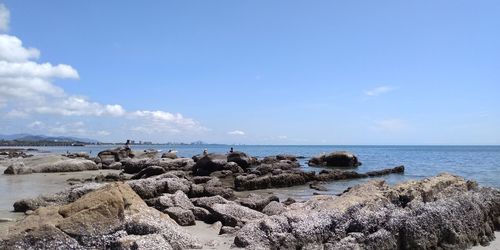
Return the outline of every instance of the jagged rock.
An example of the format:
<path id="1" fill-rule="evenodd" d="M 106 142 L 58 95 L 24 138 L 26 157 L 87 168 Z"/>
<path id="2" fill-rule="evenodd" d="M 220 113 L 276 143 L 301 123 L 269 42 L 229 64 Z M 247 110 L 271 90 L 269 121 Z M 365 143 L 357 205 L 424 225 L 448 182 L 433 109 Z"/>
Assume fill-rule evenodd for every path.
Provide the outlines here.
<path id="1" fill-rule="evenodd" d="M 200 220 L 205 222 L 207 223 L 211 223 L 215 221 L 215 219 L 212 215 L 207 209 L 199 207 L 195 207 L 190 210 L 193 212 L 193 213 L 196 219 L 196 220 Z"/>
<path id="2" fill-rule="evenodd" d="M 179 190 L 185 193 L 189 193 L 190 189 L 190 184 L 188 180 L 184 179 L 168 173 L 144 179 L 134 180 L 128 181 L 127 183 L 140 197 L 144 199 L 148 199 L 160 196 L 164 193 L 174 193 Z"/>
<path id="3" fill-rule="evenodd" d="M 135 192 L 127 185 L 123 183 L 112 183 L 85 195 L 73 202 L 62 206 L 52 206 L 40 208 L 33 213 L 10 228 L 9 233 L 0 243 L 0 248 L 5 249 L 17 248 L 26 249 L 34 248 L 39 249 L 103 249 L 125 245 L 128 236 L 141 235 L 141 239 L 145 235 L 153 235 L 146 239 L 152 240 L 155 235 L 161 235 L 165 241 L 174 249 L 197 248 L 203 247 L 198 240 L 190 235 L 165 214 L 147 206 Z"/>
<path id="4" fill-rule="evenodd" d="M 243 206 L 234 203 L 232 204 L 214 204 L 211 208 L 211 212 L 217 220 L 221 221 L 223 225 L 235 227 L 236 226 L 241 226 L 250 221 L 260 219 L 267 216 L 259 212 Z"/>
<path id="5" fill-rule="evenodd" d="M 262 211 L 263 208 L 267 206 L 270 202 L 275 201 L 279 202 L 279 198 L 276 196 L 271 194 L 269 195 L 260 195 L 251 193 L 247 198 L 240 198 L 235 201 L 241 204 L 241 205 L 258 211 Z"/>
<path id="6" fill-rule="evenodd" d="M 277 201 L 271 201 L 270 203 L 265 206 L 262 210 L 262 214 L 263 213 L 269 216 L 276 215 L 283 213 L 285 210 L 285 208 L 283 204 Z"/>
<path id="7" fill-rule="evenodd" d="M 225 155 L 219 154 L 210 153 L 210 154 L 205 155 L 202 157 L 197 159 L 195 164 L 193 167 L 193 174 L 197 176 L 206 176 L 211 174 L 212 172 L 219 171 L 223 170 L 225 165 L 227 164 L 227 159 Z"/>
<path id="8" fill-rule="evenodd" d="M 349 152 L 345 152 L 341 151 L 339 152 L 335 152 L 327 154 L 324 154 L 316 157 L 312 157 L 308 162 L 309 166 L 322 166 L 343 167 L 356 167 L 362 164 L 359 162 L 357 157 L 353 154 Z"/>
<path id="9" fill-rule="evenodd" d="M 143 169 L 138 173 L 131 177 L 131 179 L 139 179 L 148 178 L 152 176 L 160 175 L 165 173 L 167 171 L 163 168 L 158 166 L 150 166 Z"/>
<path id="10" fill-rule="evenodd" d="M 234 162 L 244 169 L 245 169 L 251 166 L 253 162 L 253 159 L 245 153 L 243 152 L 236 151 L 229 153 L 227 156 L 227 162 Z"/>
<path id="11" fill-rule="evenodd" d="M 485 244 L 494 238 L 492 228 L 498 225 L 494 218 L 500 217 L 500 190 L 491 188 L 478 188 L 473 184 L 453 175 L 443 174 L 436 177 L 404 183 L 390 187 L 383 181 L 377 180 L 353 187 L 339 196 L 315 196 L 305 203 L 295 203 L 288 206 L 286 212 L 259 220 L 247 223 L 237 234 L 234 242 L 236 246 L 254 249 L 300 248 L 365 249 L 466 249 L 477 243 Z"/>
<path id="12" fill-rule="evenodd" d="M 237 173 L 244 173 L 244 169 L 241 167 L 235 162 L 229 162 L 223 166 L 224 170 L 222 171 L 227 170 L 225 171 L 229 170 L 231 172 L 228 174 Z"/>
<path id="13" fill-rule="evenodd" d="M 184 226 L 194 225 L 195 223 L 195 217 L 192 211 L 178 207 L 171 207 L 164 210 L 164 212 L 168 214 L 172 219 L 176 221 L 179 225 Z"/>
<path id="14" fill-rule="evenodd" d="M 134 157 L 134 156 L 131 149 L 127 146 L 123 146 L 112 149 L 105 150 L 98 153 L 98 157 L 103 165 L 109 165 L 115 162 L 120 162 L 125 159 Z"/>
<path id="15" fill-rule="evenodd" d="M 161 211 L 171 207 L 178 207 L 189 210 L 189 209 L 193 209 L 195 207 L 183 191 L 179 190 L 172 194 L 163 194 L 163 195 L 159 197 L 154 199 L 154 201 L 151 201 L 151 205 L 152 205 L 157 209 Z"/>

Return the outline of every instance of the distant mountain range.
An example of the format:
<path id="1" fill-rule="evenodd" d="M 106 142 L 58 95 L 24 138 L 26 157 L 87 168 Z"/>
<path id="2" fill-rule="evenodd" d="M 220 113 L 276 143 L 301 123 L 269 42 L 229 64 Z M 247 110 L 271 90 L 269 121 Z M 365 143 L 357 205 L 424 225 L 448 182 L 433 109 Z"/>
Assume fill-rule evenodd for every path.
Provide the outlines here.
<path id="1" fill-rule="evenodd" d="M 72 142 L 93 143 L 98 143 L 99 141 L 93 139 L 83 138 L 74 137 L 60 136 L 46 136 L 42 135 L 20 134 L 13 134 L 11 135 L 0 135 L 0 140 L 6 140 L 11 141 L 15 140 L 17 141 L 36 142 L 40 141 L 61 142 Z"/>

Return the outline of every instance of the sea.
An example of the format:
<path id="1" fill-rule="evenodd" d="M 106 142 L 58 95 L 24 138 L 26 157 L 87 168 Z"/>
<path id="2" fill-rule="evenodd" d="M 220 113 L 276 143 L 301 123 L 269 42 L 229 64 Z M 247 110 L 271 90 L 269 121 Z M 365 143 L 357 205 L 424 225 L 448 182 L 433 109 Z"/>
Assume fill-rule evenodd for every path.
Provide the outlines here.
<path id="1" fill-rule="evenodd" d="M 175 149 L 180 157 L 190 157 L 202 153 L 204 149 L 211 153 L 227 153 L 232 146 L 237 151 L 242 151 L 252 156 L 262 157 L 280 154 L 290 154 L 301 157 L 301 170 L 306 171 L 320 171 L 326 168 L 310 167 L 306 164 L 309 158 L 326 152 L 341 151 L 348 151 L 357 155 L 362 165 L 352 170 L 364 172 L 405 165 L 405 174 L 393 174 L 376 178 L 383 179 L 390 185 L 410 180 L 416 180 L 446 172 L 461 176 L 467 179 L 476 181 L 482 186 L 500 188 L 500 146 L 361 146 L 323 145 L 319 146 L 301 145 L 165 145 L 132 145 L 131 148 L 136 151 L 154 149 L 164 152 Z M 31 197 L 46 193 L 53 193 L 63 189 L 68 178 L 85 174 L 83 173 L 59 173 L 55 174 L 36 174 L 20 176 L 12 176 L 0 175 L 0 217 L 9 217 L 6 213 L 12 210 L 12 205 L 15 200 Z M 319 192 L 306 186 L 252 191 L 259 193 L 273 192 L 283 199 L 290 197 L 299 200 L 304 200 L 318 193 L 325 194 L 337 194 L 342 192 L 348 187 L 371 180 L 367 179 L 336 181 L 324 184 L 328 191 L 324 192 Z M 98 152 L 117 146 L 109 145 L 86 145 L 88 146 L 64 147 L 29 147 L 35 148 L 42 152 L 60 153 L 75 152 L 85 152 L 95 156 Z"/>

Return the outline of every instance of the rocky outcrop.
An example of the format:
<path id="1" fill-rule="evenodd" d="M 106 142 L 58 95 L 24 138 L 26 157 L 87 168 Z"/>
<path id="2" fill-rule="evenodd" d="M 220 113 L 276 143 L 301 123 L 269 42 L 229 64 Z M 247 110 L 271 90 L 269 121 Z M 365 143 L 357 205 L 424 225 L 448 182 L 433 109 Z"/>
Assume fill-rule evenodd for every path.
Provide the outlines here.
<path id="1" fill-rule="evenodd" d="M 247 223 L 237 234 L 234 242 L 236 246 L 251 249 L 294 249 L 303 248 L 312 249 L 316 248 L 337 249 L 464 249 L 476 244 L 486 244 L 494 238 L 493 230 L 500 228 L 500 190 L 489 188 L 478 188 L 477 184 L 449 174 L 441 175 L 419 181 L 413 181 L 389 187 L 384 181 L 376 180 L 351 188 L 339 196 L 315 196 L 307 202 L 290 204 L 283 213 Z"/>
<path id="2" fill-rule="evenodd" d="M 359 162 L 357 157 L 352 153 L 348 152 L 341 151 L 339 152 L 335 152 L 314 157 L 311 158 L 308 163 L 309 166 L 320 166 L 341 167 L 356 167 L 362 164 Z"/>
<path id="3" fill-rule="evenodd" d="M 252 190 L 295 186 L 300 185 L 304 185 L 309 182 L 314 181 L 323 181 L 321 182 L 330 181 L 352 179 L 365 178 L 374 176 L 378 176 L 397 173 L 404 173 L 404 166 L 400 166 L 394 168 L 384 169 L 376 171 L 372 171 L 367 173 L 359 173 L 354 171 L 334 170 L 324 170 L 317 174 L 314 172 L 304 172 L 297 170 L 280 171 L 278 172 L 274 171 L 271 173 L 260 176 L 256 174 L 245 174 L 237 176 L 234 180 L 235 189 L 240 191 L 247 190 Z"/>
<path id="4" fill-rule="evenodd" d="M 93 161 L 81 158 L 69 158 L 64 156 L 56 155 L 38 155 L 30 157 L 21 159 L 10 160 L 10 164 L 4 172 L 4 174 L 18 174 L 41 173 L 66 172 L 72 172 L 90 170 L 98 170 L 99 168 L 97 164 Z"/>
<path id="5" fill-rule="evenodd" d="M 129 181 L 127 183 L 141 198 L 145 199 L 149 199 L 154 198 L 160 196 L 165 193 L 173 194 L 179 190 L 185 193 L 189 193 L 190 189 L 190 182 L 184 178 L 180 178 L 176 176 L 169 173 L 167 173 L 149 178 Z"/>
<path id="6" fill-rule="evenodd" d="M 67 205 L 42 207 L 9 229 L 9 234 L 0 243 L 1 249 L 95 249 L 103 249 L 115 247 L 138 246 L 136 245 L 147 246 L 147 240 L 161 243 L 163 248 L 170 249 L 202 248 L 200 242 L 188 233 L 178 225 L 167 215 L 147 206 L 141 199 L 128 185 L 121 183 L 113 183 L 87 194 Z"/>

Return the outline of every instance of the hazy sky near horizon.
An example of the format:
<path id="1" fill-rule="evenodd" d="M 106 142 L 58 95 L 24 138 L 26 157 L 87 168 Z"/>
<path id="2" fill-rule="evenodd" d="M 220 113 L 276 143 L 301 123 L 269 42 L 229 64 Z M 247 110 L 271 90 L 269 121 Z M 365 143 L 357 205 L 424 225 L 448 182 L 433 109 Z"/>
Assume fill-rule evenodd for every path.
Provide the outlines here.
<path id="1" fill-rule="evenodd" d="M 274 1 L 264 0 L 242 1 L 55 1 L 0 0 L 0 134 L 24 133 L 86 137 L 104 141 L 149 140 L 156 142 L 201 140 L 216 143 L 274 144 L 500 144 L 500 1 L 433 1 Z"/>

